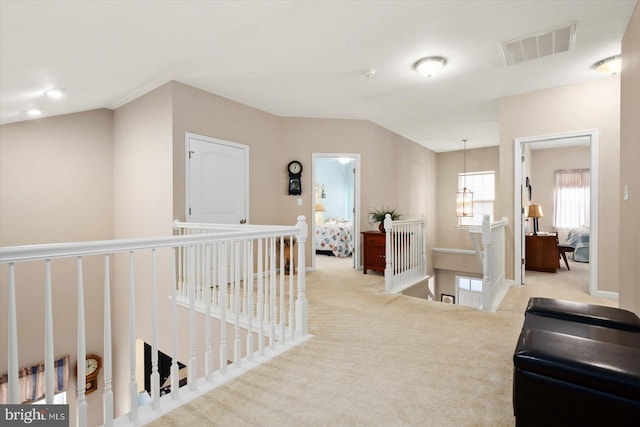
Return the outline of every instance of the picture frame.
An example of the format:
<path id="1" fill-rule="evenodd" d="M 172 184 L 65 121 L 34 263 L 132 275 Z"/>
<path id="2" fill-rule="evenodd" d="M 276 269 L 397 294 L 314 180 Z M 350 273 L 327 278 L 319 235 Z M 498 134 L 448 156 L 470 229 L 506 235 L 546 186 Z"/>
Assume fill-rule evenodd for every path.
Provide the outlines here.
<path id="1" fill-rule="evenodd" d="M 441 302 L 449 304 L 455 304 L 455 297 L 454 295 L 446 294 L 441 294 Z"/>

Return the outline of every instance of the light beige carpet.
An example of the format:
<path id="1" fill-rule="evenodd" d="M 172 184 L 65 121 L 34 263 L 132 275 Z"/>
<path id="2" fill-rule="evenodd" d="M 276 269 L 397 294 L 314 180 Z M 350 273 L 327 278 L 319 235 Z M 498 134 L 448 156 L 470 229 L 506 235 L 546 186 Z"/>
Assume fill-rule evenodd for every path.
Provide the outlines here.
<path id="1" fill-rule="evenodd" d="M 310 331 L 314 338 L 154 422 L 152 426 L 514 426 L 511 399 L 512 354 L 523 320 L 523 311 L 530 296 L 544 296 L 615 305 L 616 301 L 593 298 L 587 295 L 588 265 L 571 262 L 572 272 L 563 269 L 556 273 L 531 273 L 527 275 L 527 285 L 510 289 L 497 313 L 486 313 L 464 307 L 410 297 L 384 294 L 383 276 L 350 270 L 350 261 L 318 256 L 318 270 L 307 275 Z"/>

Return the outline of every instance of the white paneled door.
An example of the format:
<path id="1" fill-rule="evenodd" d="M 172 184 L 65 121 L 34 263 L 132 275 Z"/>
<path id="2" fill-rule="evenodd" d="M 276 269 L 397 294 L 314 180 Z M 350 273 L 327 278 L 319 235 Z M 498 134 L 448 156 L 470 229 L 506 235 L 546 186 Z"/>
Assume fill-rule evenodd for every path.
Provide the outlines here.
<path id="1" fill-rule="evenodd" d="M 248 173 L 249 147 L 247 146 L 217 139 L 186 133 L 186 144 L 186 217 L 188 222 L 230 224 L 240 224 L 248 222 Z"/>

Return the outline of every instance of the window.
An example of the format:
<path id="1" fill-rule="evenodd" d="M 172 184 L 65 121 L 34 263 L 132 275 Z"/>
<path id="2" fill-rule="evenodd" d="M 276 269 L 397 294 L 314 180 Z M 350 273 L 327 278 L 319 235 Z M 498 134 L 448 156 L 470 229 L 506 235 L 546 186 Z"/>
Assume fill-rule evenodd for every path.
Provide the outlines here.
<path id="1" fill-rule="evenodd" d="M 568 229 L 581 226 L 588 226 L 590 221 L 590 169 L 576 169 L 572 170 L 555 170 L 554 206 L 553 225 L 555 229 Z"/>
<path id="2" fill-rule="evenodd" d="M 483 281 L 479 278 L 460 276 L 456 276 L 457 296 L 457 300 L 459 305 L 481 309 L 482 307 L 482 289 Z"/>
<path id="3" fill-rule="evenodd" d="M 473 217 L 458 217 L 458 226 L 478 226 L 482 224 L 483 216 L 488 214 L 492 220 L 494 216 L 495 192 L 495 171 L 486 171 L 482 172 L 462 173 L 458 174 L 458 190 L 462 191 L 464 186 L 473 192 Z"/>

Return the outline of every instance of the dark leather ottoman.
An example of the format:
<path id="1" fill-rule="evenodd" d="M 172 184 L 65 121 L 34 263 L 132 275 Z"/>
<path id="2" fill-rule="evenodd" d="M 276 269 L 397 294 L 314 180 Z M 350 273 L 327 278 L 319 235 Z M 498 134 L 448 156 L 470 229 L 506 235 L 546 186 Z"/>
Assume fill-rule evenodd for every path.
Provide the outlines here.
<path id="1" fill-rule="evenodd" d="M 532 299 L 526 312 L 524 325 L 514 353 L 513 404 L 517 426 L 619 426 L 636 425 L 640 419 L 640 318 L 627 311 L 591 305 L 544 299 Z"/>

